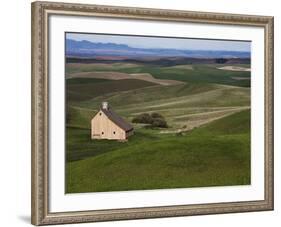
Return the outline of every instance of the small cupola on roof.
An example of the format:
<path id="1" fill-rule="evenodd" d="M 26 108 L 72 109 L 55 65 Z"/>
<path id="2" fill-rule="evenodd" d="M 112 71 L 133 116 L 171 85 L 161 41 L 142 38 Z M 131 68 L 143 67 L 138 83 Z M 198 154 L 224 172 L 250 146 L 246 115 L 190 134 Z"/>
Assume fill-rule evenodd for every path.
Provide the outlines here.
<path id="1" fill-rule="evenodd" d="M 106 101 L 102 102 L 102 109 L 107 110 L 108 110 L 108 102 L 104 102 Z"/>

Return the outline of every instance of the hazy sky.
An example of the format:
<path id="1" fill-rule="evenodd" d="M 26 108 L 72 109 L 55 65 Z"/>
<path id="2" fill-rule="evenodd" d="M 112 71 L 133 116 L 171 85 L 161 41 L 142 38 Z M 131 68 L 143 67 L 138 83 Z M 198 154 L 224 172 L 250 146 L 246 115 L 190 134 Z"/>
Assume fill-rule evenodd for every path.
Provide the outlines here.
<path id="1" fill-rule="evenodd" d="M 215 50 L 238 51 L 242 51 L 251 52 L 251 42 L 247 41 L 236 41 L 214 40 L 195 39 L 181 38 L 164 38 L 148 37 L 138 36 L 104 35 L 89 34 L 75 33 L 67 33 L 66 36 L 67 39 L 71 39 L 79 41 L 83 40 L 92 41 L 90 42 L 108 43 L 125 44 L 131 47 L 142 48 L 163 48 L 195 50 Z"/>

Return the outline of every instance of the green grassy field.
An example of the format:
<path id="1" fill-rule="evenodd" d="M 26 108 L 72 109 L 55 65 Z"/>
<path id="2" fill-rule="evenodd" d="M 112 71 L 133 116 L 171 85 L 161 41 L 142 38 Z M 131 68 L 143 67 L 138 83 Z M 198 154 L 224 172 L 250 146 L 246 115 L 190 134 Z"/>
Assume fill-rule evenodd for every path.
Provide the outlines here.
<path id="1" fill-rule="evenodd" d="M 73 193 L 78 192 L 134 190 L 149 189 L 195 187 L 227 185 L 239 185 L 250 184 L 250 135 L 249 133 L 250 127 L 249 123 L 250 115 L 249 109 L 229 116 L 211 123 L 186 134 L 164 135 L 160 135 L 155 132 L 148 132 L 140 131 L 126 143 L 98 141 L 92 142 L 89 137 L 89 130 L 82 130 L 77 134 L 78 130 L 72 129 L 68 139 L 71 143 L 69 152 L 71 153 L 70 159 L 67 165 L 67 193 Z M 75 152 L 75 146 L 79 146 L 79 151 Z"/>
<path id="2" fill-rule="evenodd" d="M 250 72 L 227 71 L 218 69 L 222 65 L 182 65 L 166 67 L 154 65 L 119 63 L 111 64 L 67 64 L 66 71 L 69 76 L 66 80 L 67 109 L 66 118 L 66 193 L 133 190 L 231 185 L 241 185 L 250 184 Z M 117 113 L 128 121 L 140 113 L 150 113 L 157 112 L 164 116 L 169 126 L 167 129 L 148 129 L 139 124 L 134 124 L 135 134 L 126 142 L 90 139 L 90 121 L 97 112 L 102 101 L 108 101 L 111 106 Z M 111 80 L 103 78 L 82 78 L 81 72 L 105 72 L 142 73 L 149 73 L 156 78 L 183 81 L 184 83 L 175 85 L 165 86 L 138 79 L 129 79 Z M 247 78 L 242 80 L 233 79 L 234 77 Z M 248 69 L 250 65 L 238 65 Z"/>
<path id="3" fill-rule="evenodd" d="M 121 80 L 108 80 L 104 79 L 86 78 L 72 78 L 67 80 L 67 98 L 70 102 L 73 101 L 78 101 L 78 102 L 91 99 L 91 98 L 104 95 L 109 93 L 126 91 L 128 90 L 132 90 L 145 87 L 155 86 L 155 84 L 146 81 L 142 81 L 133 79 Z"/>
<path id="4" fill-rule="evenodd" d="M 67 66 L 66 71 L 67 74 L 77 73 L 84 72 L 120 72 L 132 74 L 137 73 L 148 73 L 152 74 L 155 78 L 162 79 L 172 79 L 181 81 L 185 82 L 200 83 L 214 83 L 232 85 L 237 86 L 250 87 L 250 72 L 236 71 L 232 71 L 217 69 L 223 65 L 215 64 L 199 64 L 175 66 L 165 67 L 157 65 L 149 64 L 130 64 L 126 63 L 122 64 L 121 63 L 109 64 L 78 64 L 72 63 Z M 232 79 L 236 77 L 248 78 L 248 80 L 242 80 Z M 242 65 L 238 64 L 237 66 L 249 68 L 249 65 Z M 222 66 L 228 66 L 227 64 Z"/>

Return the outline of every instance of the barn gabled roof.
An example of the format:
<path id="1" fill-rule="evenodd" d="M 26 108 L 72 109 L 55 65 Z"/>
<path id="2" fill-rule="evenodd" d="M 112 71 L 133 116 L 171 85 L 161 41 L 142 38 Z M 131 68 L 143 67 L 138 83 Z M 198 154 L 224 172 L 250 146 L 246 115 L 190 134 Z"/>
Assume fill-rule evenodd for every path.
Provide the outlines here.
<path id="1" fill-rule="evenodd" d="M 116 113 L 108 106 L 107 108 L 104 108 L 101 106 L 100 110 L 113 122 L 125 131 L 127 132 L 133 130 L 133 126 L 127 122 Z"/>

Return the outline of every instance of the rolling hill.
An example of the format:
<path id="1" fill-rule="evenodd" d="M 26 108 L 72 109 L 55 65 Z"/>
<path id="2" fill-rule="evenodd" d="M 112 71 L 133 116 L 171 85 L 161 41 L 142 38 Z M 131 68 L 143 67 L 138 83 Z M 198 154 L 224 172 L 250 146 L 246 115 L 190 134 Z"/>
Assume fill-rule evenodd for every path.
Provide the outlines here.
<path id="1" fill-rule="evenodd" d="M 134 78 L 134 74 L 150 74 L 153 78 L 157 79 L 172 80 L 183 82 L 198 83 L 212 83 L 230 85 L 245 87 L 250 87 L 250 79 L 251 71 L 242 71 L 224 70 L 220 69 L 222 66 L 227 67 L 233 66 L 226 64 L 187 64 L 172 66 L 158 66 L 160 65 L 149 63 L 151 64 L 136 63 L 132 64 L 124 63 L 123 64 L 114 62 L 116 63 L 111 64 L 101 63 L 87 63 L 83 64 L 79 63 L 67 63 L 66 68 L 67 78 L 72 77 L 91 77 L 96 78 L 97 73 L 115 73 L 117 78 L 121 73 L 125 76 Z M 236 64 L 235 67 L 245 68 L 249 68 L 249 64 Z M 245 80 L 237 79 L 235 78 L 245 78 Z"/>
<path id="2" fill-rule="evenodd" d="M 250 184 L 250 138 L 249 134 L 250 126 L 250 112 L 247 110 L 229 116 L 223 119 L 218 120 L 184 135 L 165 136 L 161 135 L 151 134 L 152 138 L 143 139 L 145 135 L 137 133 L 134 139 L 129 141 L 126 145 L 118 143 L 108 143 L 102 147 L 103 141 L 97 141 L 98 145 L 103 152 L 84 159 L 67 163 L 67 193 L 83 192 L 116 191 L 170 188 L 229 185 L 237 185 Z M 93 150 L 93 148 L 87 147 L 88 151 Z M 84 140 L 88 137 L 84 135 Z M 79 134 L 82 140 L 82 134 Z"/>
<path id="3" fill-rule="evenodd" d="M 66 109 L 66 193 L 113 191 L 152 189 L 232 185 L 243 185 L 250 184 L 250 71 L 244 70 L 250 68 L 249 64 L 237 64 L 239 71 L 231 70 L 232 65 L 222 64 L 228 68 L 220 69 L 221 64 L 192 64 L 160 65 L 152 63 L 129 62 L 118 62 L 110 63 L 106 62 L 84 63 L 66 63 Z M 134 124 L 135 133 L 125 142 L 90 139 L 90 120 L 97 112 L 102 101 L 108 101 L 110 105 L 117 113 L 128 121 L 143 113 L 160 113 L 166 120 L 169 127 L 165 129 L 157 128 L 148 128 L 141 124 Z"/>

